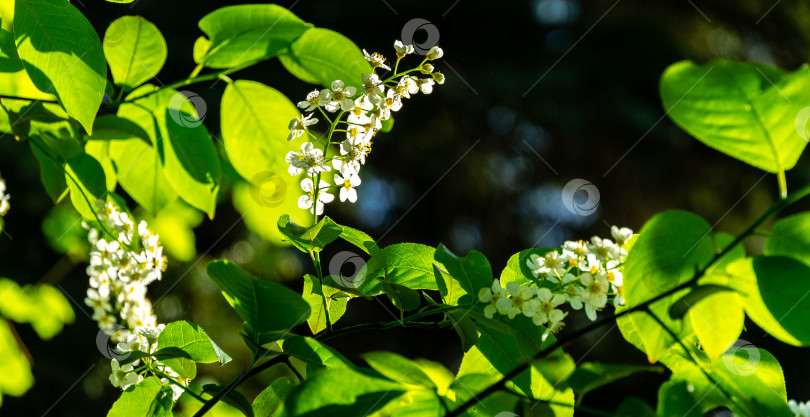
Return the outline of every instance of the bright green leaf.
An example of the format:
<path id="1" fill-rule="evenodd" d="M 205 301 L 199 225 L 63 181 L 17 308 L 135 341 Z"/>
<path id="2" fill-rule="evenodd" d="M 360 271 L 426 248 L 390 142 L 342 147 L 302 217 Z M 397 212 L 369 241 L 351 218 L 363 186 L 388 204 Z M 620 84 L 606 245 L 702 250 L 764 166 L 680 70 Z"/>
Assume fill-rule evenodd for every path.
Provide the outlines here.
<path id="1" fill-rule="evenodd" d="M 276 379 L 256 397 L 252 405 L 255 417 L 270 417 L 276 414 L 276 411 L 282 409 L 285 399 L 295 386 L 293 380 L 287 377 L 280 377 Z"/>
<path id="2" fill-rule="evenodd" d="M 104 171 L 99 162 L 95 160 L 92 156 L 82 153 L 67 160 L 66 169 L 66 181 L 70 192 L 71 200 L 75 208 L 84 218 L 93 220 L 96 218 L 94 213 L 98 210 L 97 201 L 106 201 L 107 188 Z"/>
<path id="3" fill-rule="evenodd" d="M 167 180 L 160 161 L 160 157 L 154 148 L 140 139 L 131 139 L 111 141 L 109 152 L 117 168 L 118 181 L 123 189 L 142 207 L 151 213 L 155 213 L 177 198 L 177 195 Z"/>
<path id="4" fill-rule="evenodd" d="M 441 265 L 448 274 L 442 276 L 446 279 L 437 281 L 444 304 L 457 305 L 460 298 L 466 294 L 470 295 L 468 302 L 472 303 L 477 297 L 478 291 L 482 288 L 491 287 L 493 280 L 493 273 L 488 260 L 481 252 L 471 251 L 464 257 L 460 257 L 451 252 L 448 248 L 441 244 L 435 249 L 434 260 Z"/>
<path id="5" fill-rule="evenodd" d="M 165 63 L 167 56 L 167 47 L 166 42 L 159 30 L 155 25 L 140 16 L 124 16 L 113 21 L 107 29 L 103 42 L 103 50 L 110 68 L 115 84 L 127 90 L 130 90 L 156 76 Z"/>
<path id="6" fill-rule="evenodd" d="M 218 362 L 223 365 L 232 359 L 213 342 L 202 328 L 196 324 L 181 320 L 167 324 L 165 328 L 160 334 L 158 338 L 158 349 L 170 347 L 175 347 L 180 349 L 189 354 L 191 359 L 200 363 L 207 363 Z"/>
<path id="7" fill-rule="evenodd" d="M 132 388 L 124 391 L 108 412 L 107 417 L 162 417 L 171 416 L 171 390 L 164 390 L 163 385 L 157 377 L 152 376 L 144 380 Z"/>
<path id="8" fill-rule="evenodd" d="M 739 296 L 733 292 L 719 292 L 698 301 L 688 312 L 692 327 L 708 357 L 712 359 L 720 357 L 725 350 L 735 342 L 743 331 L 744 317 L 743 305 Z"/>
<path id="9" fill-rule="evenodd" d="M 279 59 L 288 71 L 305 82 L 316 82 L 325 87 L 329 87 L 334 80 L 342 80 L 346 85 L 358 87 L 362 85 L 361 74 L 369 74 L 373 71 L 370 65 L 359 48 L 350 40 L 341 34 L 327 29 L 314 28 L 307 31 L 290 46 L 289 50 L 279 53 Z"/>
<path id="10" fill-rule="evenodd" d="M 285 409 L 290 415 L 312 417 L 323 417 L 339 415 L 352 416 L 372 413 L 381 408 L 404 393 L 404 389 L 397 383 L 377 376 L 367 370 L 342 367 L 340 368 L 330 368 L 314 375 L 304 381 L 289 394 L 285 403 Z"/>
<path id="11" fill-rule="evenodd" d="M 302 293 L 303 298 L 310 305 L 311 313 L 307 321 L 312 333 L 317 334 L 327 328 L 326 317 L 324 306 L 323 297 L 326 296 L 326 304 L 332 325 L 341 318 L 345 312 L 349 296 L 345 293 L 334 282 L 330 276 L 324 277 L 324 285 L 322 285 L 320 280 L 314 276 L 307 274 L 304 277 L 304 285 Z"/>
<path id="12" fill-rule="evenodd" d="M 726 286 L 714 284 L 706 284 L 691 288 L 689 292 L 677 300 L 670 306 L 669 313 L 670 318 L 675 319 L 681 319 L 685 315 L 700 301 L 718 292 L 735 291 L 731 288 Z"/>
<path id="13" fill-rule="evenodd" d="M 338 225 L 328 217 L 324 217 L 314 226 L 306 228 L 293 223 L 289 215 L 283 215 L 278 221 L 278 227 L 282 234 L 289 239 L 292 244 L 300 250 L 306 253 L 315 252 L 320 252 L 325 246 L 338 238 L 342 232 L 342 227 Z"/>
<path id="14" fill-rule="evenodd" d="M 791 73 L 786 73 L 778 69 L 755 63 L 715 60 L 702 65 L 684 61 L 671 65 L 661 77 L 660 92 L 664 106 L 671 118 L 682 128 L 705 144 L 753 166 L 772 173 L 777 173 L 792 169 L 807 143 L 795 130 L 794 120 L 810 99 L 810 71 L 806 65 Z"/>
<path id="15" fill-rule="evenodd" d="M 768 238 L 765 248 L 765 255 L 779 255 L 791 257 L 810 265 L 810 212 L 803 212 L 779 220 L 774 226 L 772 234 Z"/>
<path id="16" fill-rule="evenodd" d="M 255 62 L 273 57 L 282 49 L 287 47 L 311 27 L 311 26 L 293 14 L 286 8 L 273 4 L 255 4 L 222 7 L 200 19 L 199 27 L 210 39 L 204 54 L 195 54 L 195 61 L 211 68 L 232 68 L 246 63 Z"/>
<path id="17" fill-rule="evenodd" d="M 705 267 L 713 258 L 715 254 L 710 225 L 703 219 L 691 213 L 679 211 L 669 211 L 657 215 L 647 222 L 640 233 L 624 264 L 624 282 L 623 287 L 626 303 L 625 308 L 632 308 L 691 279 L 698 268 Z M 638 335 L 636 347 L 647 353 L 649 363 L 655 363 L 675 341 L 655 320 L 642 311 L 623 316 L 618 321 L 619 328 L 626 337 L 631 331 Z M 671 305 L 689 290 L 681 290 L 658 301 L 650 306 L 650 311 L 666 324 L 671 330 L 682 338 L 692 334 L 690 322 L 685 320 L 671 320 L 668 313 Z"/>
<path id="18" fill-rule="evenodd" d="M 788 344 L 799 346 L 810 346 L 810 329 L 805 318 L 810 317 L 810 298 L 804 296 L 810 292 L 810 266 L 792 258 L 781 256 L 761 256 L 761 257 L 741 259 L 731 264 L 727 269 L 733 278 L 730 282 L 740 294 L 747 314 L 754 322 L 771 335 Z"/>
<path id="19" fill-rule="evenodd" d="M 209 218 L 213 218 L 221 171 L 219 159 L 211 137 L 199 118 L 195 106 L 201 106 L 200 111 L 205 110 L 201 100 L 196 94 L 190 97 L 183 93 L 170 89 L 163 89 L 146 97 L 141 97 L 155 88 L 150 85 L 145 85 L 130 94 L 127 99 L 140 98 L 119 107 L 118 116 L 136 122 L 149 135 L 159 156 L 168 182 L 174 190 L 184 201 L 208 214 Z"/>
<path id="20" fill-rule="evenodd" d="M 225 260 L 210 262 L 207 268 L 208 275 L 220 289 L 227 300 L 249 327 L 253 334 L 252 339 L 258 343 L 260 334 L 289 329 L 303 323 L 310 314 L 309 306 L 300 295 L 280 284 L 256 278 L 230 262 Z"/>
<path id="21" fill-rule="evenodd" d="M 414 290 L 421 289 L 438 290 L 437 284 L 433 269 L 433 261 L 435 249 L 424 245 L 412 243 L 402 243 L 389 246 L 372 255 L 366 265 L 365 270 L 361 270 L 354 279 L 354 283 L 362 293 L 369 296 L 381 294 L 383 290 L 381 281 L 398 284 Z"/>
<path id="22" fill-rule="evenodd" d="M 372 368 L 391 380 L 404 384 L 416 385 L 422 387 L 435 390 L 436 386 L 428 376 L 418 365 L 409 359 L 395 353 L 382 351 L 363 353 L 361 356 Z"/>
<path id="23" fill-rule="evenodd" d="M 501 273 L 500 278 L 501 285 L 505 286 L 508 282 L 517 282 L 521 285 L 529 281 L 533 277 L 531 269 L 528 266 L 527 262 L 531 260 L 532 255 L 544 256 L 545 254 L 558 250 L 553 248 L 531 248 L 520 252 L 510 257 L 505 268 Z"/>
<path id="24" fill-rule="evenodd" d="M 288 123 L 299 115 L 297 108 L 288 98 L 275 89 L 254 81 L 239 80 L 228 84 L 222 97 L 221 108 L 221 120 L 223 141 L 230 161 L 234 168 L 243 178 L 252 183 L 256 183 L 255 177 L 265 172 L 270 172 L 289 177 L 284 157 L 289 150 L 298 150 L 300 144 L 296 142 L 287 142 L 286 138 L 289 133 Z M 297 179 L 288 182 L 288 189 L 298 189 Z M 258 187 L 262 184 L 253 184 Z"/>
<path id="25" fill-rule="evenodd" d="M 47 93 L 55 93 L 69 115 L 79 121 L 88 133 L 92 133 L 93 121 L 100 106 L 106 83 L 106 65 L 101 43 L 92 25 L 75 7 L 65 0 L 16 0 L 15 5 L 14 33 L 18 52 L 26 71 L 38 89 Z"/>
<path id="26" fill-rule="evenodd" d="M 279 341 L 280 351 L 287 355 L 291 356 L 318 367 L 325 367 L 329 368 L 350 366 L 350 363 L 345 357 L 336 350 L 312 338 L 295 335 L 290 335 Z"/>

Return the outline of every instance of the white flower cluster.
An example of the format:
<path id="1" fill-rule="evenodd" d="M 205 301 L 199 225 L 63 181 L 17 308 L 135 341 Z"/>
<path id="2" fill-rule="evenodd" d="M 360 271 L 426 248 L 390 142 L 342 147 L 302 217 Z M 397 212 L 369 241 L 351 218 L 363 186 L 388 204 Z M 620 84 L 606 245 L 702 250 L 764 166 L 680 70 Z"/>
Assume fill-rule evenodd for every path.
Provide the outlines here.
<path id="1" fill-rule="evenodd" d="M 157 349 L 157 339 L 165 324 L 158 325 L 151 302 L 146 296 L 147 285 L 160 279 L 168 264 L 157 235 L 152 232 L 143 220 L 137 226 L 127 212 L 118 210 L 112 203 L 108 203 L 99 210 L 99 228 L 84 224 L 89 231 L 88 239 L 92 246 L 90 253 L 90 264 L 87 268 L 90 287 L 87 291 L 86 304 L 94 309 L 93 319 L 97 321 L 101 330 L 117 343 L 117 349 L 122 353 L 139 351 L 153 354 Z M 121 365 L 117 359 L 112 359 L 110 382 L 123 390 L 143 380 L 143 373 L 136 371 L 134 367 L 139 361 Z M 180 381 L 179 375 L 168 367 L 150 358 L 144 358 L 152 368 L 186 386 L 189 381 Z M 171 385 L 176 400 L 184 390 L 162 377 L 163 385 Z"/>
<path id="2" fill-rule="evenodd" d="M 607 305 L 608 297 L 612 296 L 614 307 L 623 304 L 622 287 L 622 265 L 628 253 L 623 247 L 633 235 L 633 231 L 625 227 L 620 228 L 613 226 L 610 231 L 615 242 L 595 236 L 589 241 L 565 241 L 561 251 L 552 251 L 542 256 L 534 254 L 526 262 L 532 272 L 534 279 L 522 284 L 510 282 L 503 288 L 499 280 L 495 280 L 491 288 L 482 288 L 478 295 L 480 301 L 488 304 L 484 310 L 485 316 L 492 318 L 496 312 L 512 318 L 520 314 L 530 317 L 536 325 L 546 325 L 548 329 L 544 337 L 562 329 L 567 312 L 563 312 L 559 307 L 567 302 L 574 311 L 584 308 L 589 320 L 596 320 L 596 312 Z"/>
<path id="3" fill-rule="evenodd" d="M 0 176 L 0 216 L 4 216 L 8 211 L 10 207 L 9 199 L 10 201 L 10 195 L 6 194 L 6 184 L 3 178 Z"/>
<path id="4" fill-rule="evenodd" d="M 117 236 L 103 236 L 101 230 L 88 226 L 88 239 L 92 246 L 90 254 L 90 264 L 87 268 L 90 286 L 84 302 L 94 310 L 93 319 L 99 322 L 99 327 L 108 335 L 112 335 L 118 326 L 118 316 L 125 326 L 135 332 L 156 329 L 157 324 L 151 303 L 146 296 L 146 286 L 156 280 L 160 280 L 167 264 L 158 236 L 148 229 L 146 222 L 141 221 L 136 229 L 134 222 L 126 212 L 120 211 L 111 203 L 107 203 L 100 211 L 99 218 L 103 224 L 102 230 Z"/>
<path id="5" fill-rule="evenodd" d="M 307 95 L 306 99 L 298 103 L 298 107 L 309 113 L 298 117 L 290 122 L 288 140 L 292 140 L 306 133 L 316 139 L 308 129 L 319 120 L 313 117 L 313 112 L 319 111 L 330 124 L 327 140 L 322 149 L 317 149 L 311 141 L 301 145 L 300 152 L 290 151 L 284 160 L 290 164 L 288 172 L 295 176 L 304 172 L 308 177 L 301 182 L 301 187 L 305 194 L 298 199 L 299 208 L 310 210 L 313 214 L 322 215 L 325 204 L 334 201 L 334 195 L 329 193 L 330 188 L 338 188 L 341 201 L 357 202 L 357 193 L 355 188 L 361 184 L 359 172 L 372 148 L 372 140 L 382 127 L 382 122 L 390 119 L 392 111 L 399 111 L 403 105 L 403 101 L 420 92 L 430 95 L 434 85 L 445 83 L 443 74 L 434 71 L 433 65 L 428 62 L 442 57 L 443 51 L 438 47 L 433 47 L 419 66 L 402 72 L 397 72 L 400 60 L 414 51 L 413 46 L 396 41 L 394 45 L 397 57 L 392 76 L 382 79 L 376 73 L 376 69 L 392 70 L 385 64 L 386 58 L 379 54 L 362 51 L 373 68 L 372 74 L 362 74 L 362 84 L 360 89 L 346 85 L 340 80 L 333 81 L 330 89 L 314 90 Z M 334 169 L 339 172 L 334 175 L 334 186 L 321 179 L 321 175 Z M 339 145 L 339 155 L 328 157 L 329 144 Z M 336 140 L 333 135 L 338 132 L 345 133 L 345 139 Z M 333 121 L 327 113 L 339 112 Z M 420 78 L 416 72 L 429 76 Z M 345 114 L 347 120 L 341 120 Z"/>
<path id="6" fill-rule="evenodd" d="M 799 403 L 794 400 L 789 400 L 788 404 L 792 412 L 794 413 L 795 417 L 810 417 L 810 402 Z"/>

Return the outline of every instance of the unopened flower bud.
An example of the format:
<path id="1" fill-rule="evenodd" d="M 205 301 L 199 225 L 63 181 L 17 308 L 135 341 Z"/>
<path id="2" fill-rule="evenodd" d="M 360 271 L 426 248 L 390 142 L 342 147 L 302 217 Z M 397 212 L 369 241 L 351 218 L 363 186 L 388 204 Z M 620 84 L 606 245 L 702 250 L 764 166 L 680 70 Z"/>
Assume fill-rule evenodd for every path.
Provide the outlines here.
<path id="1" fill-rule="evenodd" d="M 432 74 L 432 78 L 439 84 L 444 84 L 445 78 L 445 76 L 440 72 L 436 72 Z"/>
<path id="2" fill-rule="evenodd" d="M 443 51 L 440 47 L 436 46 L 433 46 L 429 51 L 426 56 L 427 60 L 433 60 L 440 59 L 443 55 Z"/>

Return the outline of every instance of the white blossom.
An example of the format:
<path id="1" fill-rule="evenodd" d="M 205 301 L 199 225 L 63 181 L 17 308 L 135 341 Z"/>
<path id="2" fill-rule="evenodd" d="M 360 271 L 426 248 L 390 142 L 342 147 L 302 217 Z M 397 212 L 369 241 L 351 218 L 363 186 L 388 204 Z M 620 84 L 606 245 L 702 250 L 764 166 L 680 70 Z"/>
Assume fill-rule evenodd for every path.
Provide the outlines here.
<path id="1" fill-rule="evenodd" d="M 312 113 L 306 116 L 302 115 L 297 116 L 296 118 L 291 120 L 288 127 L 290 131 L 290 133 L 287 138 L 288 141 L 292 141 L 293 139 L 297 138 L 307 131 L 308 127 L 316 123 L 317 123 L 318 119 L 312 117 Z"/>

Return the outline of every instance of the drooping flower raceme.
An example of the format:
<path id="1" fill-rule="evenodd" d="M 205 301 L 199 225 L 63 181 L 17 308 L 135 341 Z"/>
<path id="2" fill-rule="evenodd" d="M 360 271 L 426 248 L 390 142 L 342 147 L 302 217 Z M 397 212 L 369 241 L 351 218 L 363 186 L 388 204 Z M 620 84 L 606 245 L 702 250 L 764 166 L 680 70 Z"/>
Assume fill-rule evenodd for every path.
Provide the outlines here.
<path id="1" fill-rule="evenodd" d="M 8 211 L 10 207 L 9 201 L 11 196 L 6 193 L 6 184 L 3 178 L 0 176 L 0 216 L 4 216 Z"/>
<path id="2" fill-rule="evenodd" d="M 490 319 L 497 313 L 513 318 L 520 314 L 532 319 L 534 324 L 546 326 L 545 337 L 562 329 L 563 321 L 568 314 L 563 309 L 566 305 L 574 310 L 584 309 L 587 316 L 592 321 L 597 319 L 597 312 L 605 307 L 611 299 L 615 307 L 623 304 L 622 287 L 623 282 L 622 265 L 628 253 L 624 247 L 633 234 L 632 229 L 612 227 L 612 235 L 617 242 L 595 236 L 589 241 L 566 241 L 560 249 L 532 255 L 525 262 L 532 274 L 524 283 L 507 282 L 504 288 L 499 280 L 495 280 L 490 288 L 482 288 L 477 297 L 485 304 L 484 313 Z"/>
<path id="3" fill-rule="evenodd" d="M 404 101 L 419 93 L 430 94 L 435 84 L 444 83 L 444 75 L 434 71 L 434 66 L 427 61 L 437 60 L 444 54 L 440 47 L 433 47 L 428 55 L 417 67 L 402 71 L 398 69 L 401 60 L 414 52 L 414 47 L 397 40 L 394 44 L 397 59 L 394 66 L 394 74 L 383 79 L 375 72 L 379 69 L 391 71 L 384 56 L 378 53 L 362 52 L 373 68 L 372 74 L 359 74 L 363 82 L 357 87 L 346 84 L 345 80 L 334 80 L 327 89 L 313 90 L 297 106 L 306 113 L 290 121 L 288 141 L 304 136 L 314 140 L 302 144 L 300 152 L 289 151 L 285 159 L 289 165 L 288 172 L 294 176 L 304 174 L 308 177 L 300 182 L 303 193 L 298 200 L 299 207 L 310 211 L 317 216 L 323 213 L 325 204 L 334 200 L 334 193 L 338 194 L 341 201 L 356 202 L 358 195 L 356 188 L 361 184 L 360 171 L 371 151 L 373 139 L 393 113 L 400 110 L 404 106 Z M 317 110 L 329 125 L 325 137 L 327 141 L 320 141 L 309 130 L 318 120 L 312 116 Z M 334 167 L 333 181 L 324 181 L 324 177 Z M 419 73 L 428 77 L 418 77 Z M 336 113 L 333 119 L 331 113 Z"/>
<path id="4" fill-rule="evenodd" d="M 167 261 L 158 235 L 150 230 L 146 222 L 142 221 L 137 225 L 127 212 L 120 210 L 110 202 L 99 209 L 99 223 L 83 225 L 89 230 L 88 239 L 91 245 L 90 263 L 86 270 L 89 278 L 89 286 L 85 302 L 93 311 L 93 319 L 97 321 L 100 329 L 111 338 L 122 355 L 128 352 L 154 353 L 157 349 L 157 339 L 165 326 L 158 323 L 150 300 L 146 297 L 147 287 L 150 283 L 160 280 L 167 266 Z M 110 382 L 123 390 L 143 380 L 143 373 L 138 369 L 140 360 L 122 366 L 117 359 L 112 359 Z M 143 366 L 159 373 L 164 386 L 170 386 L 176 400 L 184 389 L 167 380 L 163 375 L 170 377 L 179 384 L 187 386 L 189 381 L 183 380 L 172 369 L 149 357 L 145 357 Z"/>

